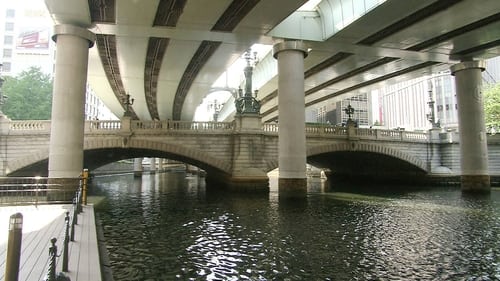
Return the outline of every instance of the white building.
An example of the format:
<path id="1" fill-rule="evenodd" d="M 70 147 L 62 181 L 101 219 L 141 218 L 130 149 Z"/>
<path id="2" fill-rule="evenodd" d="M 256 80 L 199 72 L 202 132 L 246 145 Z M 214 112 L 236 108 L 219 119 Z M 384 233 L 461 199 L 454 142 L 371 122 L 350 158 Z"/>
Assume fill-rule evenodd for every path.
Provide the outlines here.
<path id="1" fill-rule="evenodd" d="M 404 128 L 408 130 L 424 130 L 432 128 L 430 119 L 433 110 L 434 112 L 435 123 L 439 122 L 439 126 L 445 129 L 458 129 L 458 107 L 456 99 L 455 83 L 454 78 L 449 71 L 439 73 L 422 77 L 403 82 L 385 87 L 378 90 L 378 99 L 379 97 L 381 124 L 388 128 Z M 483 74 L 483 85 L 494 84 L 500 82 L 500 56 L 486 61 L 487 67 Z"/>
<path id="2" fill-rule="evenodd" d="M 403 128 L 408 130 L 427 129 L 432 126 L 427 119 L 429 97 L 428 99 L 428 94 L 431 89 L 429 82 L 429 76 L 423 77 L 399 83 L 385 87 L 379 90 L 379 101 L 381 113 L 381 124 L 386 127 L 391 129 L 398 128 Z"/>
<path id="3" fill-rule="evenodd" d="M 85 120 L 119 120 L 104 103 L 101 99 L 99 99 L 92 89 L 87 85 L 86 95 L 85 110 Z"/>
<path id="4" fill-rule="evenodd" d="M 1 49 L 2 75 L 9 76 L 15 76 L 33 66 L 40 67 L 44 73 L 52 75 L 54 67 L 54 53 L 55 45 L 50 38 L 53 24 L 48 12 L 43 1 L 27 0 L 22 0 L 18 1 L 1 1 L 0 6 L 0 23 Z"/>

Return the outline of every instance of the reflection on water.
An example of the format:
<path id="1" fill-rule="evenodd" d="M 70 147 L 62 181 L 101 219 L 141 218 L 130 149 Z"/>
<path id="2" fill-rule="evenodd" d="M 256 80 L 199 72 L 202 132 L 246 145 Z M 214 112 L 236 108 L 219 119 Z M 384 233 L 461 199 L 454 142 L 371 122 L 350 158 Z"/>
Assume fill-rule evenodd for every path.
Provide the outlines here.
<path id="1" fill-rule="evenodd" d="M 177 172 L 144 176 L 138 180 L 129 175 L 95 178 L 94 192 L 108 197 L 104 205 L 97 210 L 101 220 L 115 280 L 500 280 L 500 191 L 496 190 L 488 198 L 464 198 L 458 189 L 443 189 L 428 191 L 388 192 L 376 187 L 360 192 L 325 192 L 321 179 L 311 180 L 307 199 L 296 201 L 280 201 L 271 180 L 271 194 L 266 198 L 246 195 L 232 195 L 206 190 L 203 179 Z"/>

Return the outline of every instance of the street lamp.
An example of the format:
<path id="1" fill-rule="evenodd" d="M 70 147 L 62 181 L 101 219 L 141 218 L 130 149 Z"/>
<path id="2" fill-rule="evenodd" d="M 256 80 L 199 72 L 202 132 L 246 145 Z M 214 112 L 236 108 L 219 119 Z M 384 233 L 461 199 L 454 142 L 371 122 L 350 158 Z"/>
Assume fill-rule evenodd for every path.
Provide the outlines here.
<path id="1" fill-rule="evenodd" d="M 125 111 L 124 116 L 129 117 L 133 116 L 130 110 L 130 106 L 133 105 L 134 101 L 134 98 L 131 98 L 129 93 L 128 93 L 124 99 Z"/>
<path id="2" fill-rule="evenodd" d="M 224 104 L 222 104 L 218 103 L 217 99 L 212 100 L 214 101 L 209 102 L 208 106 L 207 104 L 207 109 L 208 111 L 212 111 L 213 109 L 213 120 L 214 122 L 218 122 L 218 116 Z"/>
<path id="3" fill-rule="evenodd" d="M 348 119 L 346 123 L 347 126 L 351 126 L 352 125 L 356 127 L 357 125 L 357 123 L 351 118 L 354 114 L 355 110 L 349 103 L 348 105 L 344 110 L 344 112 L 348 115 Z"/>
<path id="4" fill-rule="evenodd" d="M 349 104 L 344 110 L 345 112 L 348 116 L 348 121 L 352 121 L 351 117 L 354 113 L 355 109 Z"/>
<path id="5" fill-rule="evenodd" d="M 238 96 L 235 101 L 236 110 L 238 114 L 245 114 L 249 113 L 254 114 L 260 114 L 260 102 L 256 99 L 258 91 L 256 89 L 254 94 L 252 94 L 252 76 L 254 67 L 258 61 L 256 52 L 253 52 L 253 56 L 250 48 L 244 53 L 244 59 L 248 62 L 244 70 L 245 80 L 245 93 L 240 87 L 238 90 Z"/>
<path id="6" fill-rule="evenodd" d="M 429 91 L 428 89 L 429 102 L 427 102 L 427 103 L 429 107 L 429 112 L 426 116 L 428 121 L 432 124 L 432 128 L 438 128 L 440 127 L 440 123 L 438 120 L 436 123 L 435 110 L 435 106 L 434 108 L 435 102 L 433 98 L 433 92 L 432 90 L 433 86 L 431 78 L 430 80 L 429 78 L 428 85 Z"/>

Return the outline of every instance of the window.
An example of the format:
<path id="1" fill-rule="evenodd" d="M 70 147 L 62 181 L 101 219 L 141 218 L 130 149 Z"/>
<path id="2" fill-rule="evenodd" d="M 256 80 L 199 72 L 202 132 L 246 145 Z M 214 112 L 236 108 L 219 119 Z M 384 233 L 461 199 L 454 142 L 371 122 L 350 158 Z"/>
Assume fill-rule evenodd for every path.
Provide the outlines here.
<path id="1" fill-rule="evenodd" d="M 6 58 L 11 58 L 12 56 L 12 49 L 4 49 L 3 52 L 3 57 Z"/>
<path id="2" fill-rule="evenodd" d="M 7 9 L 6 12 L 6 14 L 5 14 L 7 18 L 11 18 L 15 17 L 15 10 L 13 9 Z"/>
<path id="3" fill-rule="evenodd" d="M 10 72 L 11 70 L 11 63 L 9 62 L 4 62 L 2 67 L 2 71 L 5 72 Z"/>
<path id="4" fill-rule="evenodd" d="M 5 31 L 13 31 L 14 29 L 14 23 L 12 22 L 6 22 L 5 25 Z"/>
<path id="5" fill-rule="evenodd" d="M 13 36 L 6 35 L 5 37 L 4 35 L 4 44 L 13 44 Z"/>

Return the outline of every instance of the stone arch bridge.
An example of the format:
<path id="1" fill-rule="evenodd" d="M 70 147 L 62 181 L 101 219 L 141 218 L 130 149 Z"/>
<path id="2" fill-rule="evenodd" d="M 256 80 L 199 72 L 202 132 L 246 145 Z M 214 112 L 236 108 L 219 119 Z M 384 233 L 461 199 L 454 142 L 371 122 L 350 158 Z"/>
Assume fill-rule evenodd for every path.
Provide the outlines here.
<path id="1" fill-rule="evenodd" d="M 86 121 L 84 143 L 84 166 L 91 170 L 118 160 L 140 157 L 157 157 L 183 161 L 206 170 L 208 178 L 234 179 L 258 176 L 266 177 L 266 173 L 278 167 L 278 127 L 276 123 L 265 123 L 257 129 L 244 129 L 234 122 L 139 121 L 127 119 L 119 121 Z M 307 141 L 307 162 L 318 167 L 331 169 L 334 175 L 410 181 L 426 179 L 439 179 L 448 181 L 453 178 L 460 176 L 460 153 L 457 133 L 433 131 L 425 132 L 415 132 L 320 125 L 308 125 L 305 132 Z M 23 176 L 46 175 L 49 152 L 50 121 L 11 121 L 1 123 L 0 146 L 0 176 Z M 495 176 L 500 173 L 500 136 L 489 136 L 490 175 Z"/>

